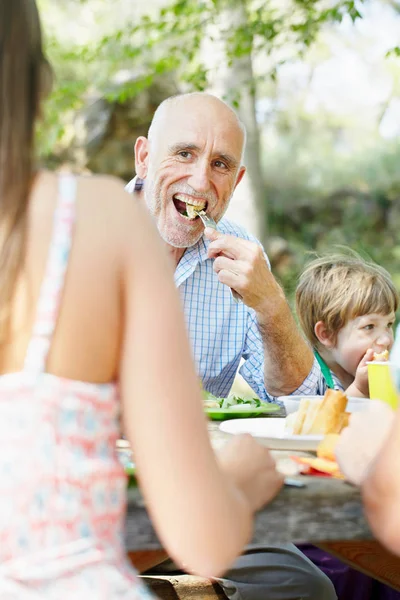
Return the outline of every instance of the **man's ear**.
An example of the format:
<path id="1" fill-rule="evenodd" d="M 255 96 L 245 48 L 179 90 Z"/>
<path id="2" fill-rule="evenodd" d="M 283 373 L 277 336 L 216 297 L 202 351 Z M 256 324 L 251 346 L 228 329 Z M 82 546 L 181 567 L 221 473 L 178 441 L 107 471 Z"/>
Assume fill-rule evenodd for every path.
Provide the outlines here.
<path id="1" fill-rule="evenodd" d="M 318 321 L 315 325 L 314 330 L 314 332 L 317 338 L 322 345 L 328 348 L 332 348 L 334 346 L 334 342 L 333 341 L 332 336 L 328 331 L 325 325 L 322 321 Z"/>
<path id="2" fill-rule="evenodd" d="M 137 138 L 135 145 L 135 168 L 137 176 L 141 179 L 145 179 L 147 175 L 149 155 L 149 140 L 142 136 Z"/>
<path id="3" fill-rule="evenodd" d="M 246 167 L 242 166 L 241 166 L 238 173 L 236 180 L 234 189 L 236 189 L 237 185 L 239 184 L 243 177 L 246 171 Z"/>

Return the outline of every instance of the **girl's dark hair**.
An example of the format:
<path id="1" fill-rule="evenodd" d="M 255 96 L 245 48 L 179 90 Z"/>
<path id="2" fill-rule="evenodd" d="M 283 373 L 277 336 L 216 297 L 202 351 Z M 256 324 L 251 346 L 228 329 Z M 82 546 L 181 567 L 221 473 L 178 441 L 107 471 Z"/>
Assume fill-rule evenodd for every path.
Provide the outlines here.
<path id="1" fill-rule="evenodd" d="M 27 208 L 34 170 L 34 139 L 35 123 L 40 111 L 40 103 L 43 96 L 50 91 L 52 75 L 50 66 L 43 54 L 40 20 L 35 0 L 0 0 L 0 7 L 0 344 L 7 338 L 11 303 L 19 274 L 24 262 L 26 239 Z"/>

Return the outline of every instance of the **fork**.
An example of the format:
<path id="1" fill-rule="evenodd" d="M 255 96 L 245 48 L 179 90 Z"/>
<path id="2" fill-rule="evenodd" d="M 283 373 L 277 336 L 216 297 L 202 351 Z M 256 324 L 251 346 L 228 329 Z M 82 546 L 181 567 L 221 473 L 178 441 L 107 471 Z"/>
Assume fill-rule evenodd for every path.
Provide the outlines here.
<path id="1" fill-rule="evenodd" d="M 199 211 L 196 211 L 198 215 L 201 219 L 203 223 L 204 227 L 209 227 L 217 231 L 218 231 L 216 222 L 215 222 L 213 218 L 206 214 L 207 213 L 203 210 Z M 241 302 L 242 298 L 236 291 L 231 288 L 231 293 L 233 298 L 236 303 Z"/>

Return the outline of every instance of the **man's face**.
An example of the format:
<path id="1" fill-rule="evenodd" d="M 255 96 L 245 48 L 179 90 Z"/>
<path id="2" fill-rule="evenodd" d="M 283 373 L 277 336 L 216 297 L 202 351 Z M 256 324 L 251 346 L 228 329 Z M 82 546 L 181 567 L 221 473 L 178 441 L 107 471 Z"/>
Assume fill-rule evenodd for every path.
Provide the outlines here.
<path id="1" fill-rule="evenodd" d="M 234 117 L 224 105 L 205 99 L 191 98 L 191 101 L 181 102 L 168 106 L 150 141 L 141 139 L 146 148 L 146 180 L 144 188 L 146 202 L 151 213 L 155 219 L 162 238 L 170 245 L 177 248 L 186 248 L 195 244 L 203 234 L 204 227 L 199 217 L 190 218 L 187 213 L 187 204 L 202 208 L 217 221 L 223 216 L 234 190 L 244 173 L 244 168 L 240 167 L 243 142 L 243 134 Z"/>

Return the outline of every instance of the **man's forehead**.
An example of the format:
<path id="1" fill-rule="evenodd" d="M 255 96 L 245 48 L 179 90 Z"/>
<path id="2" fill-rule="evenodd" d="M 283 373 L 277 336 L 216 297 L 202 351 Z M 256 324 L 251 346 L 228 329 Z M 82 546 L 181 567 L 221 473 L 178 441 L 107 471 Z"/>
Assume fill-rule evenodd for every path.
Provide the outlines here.
<path id="1" fill-rule="evenodd" d="M 217 115 L 208 115 L 203 111 L 184 111 L 183 105 L 180 111 L 175 109 L 167 115 L 158 131 L 157 139 L 161 137 L 165 145 L 169 147 L 182 143 L 199 147 L 200 149 L 212 147 L 213 153 L 233 153 L 241 155 L 244 139 L 244 135 L 237 121 L 233 118 L 215 118 Z"/>

